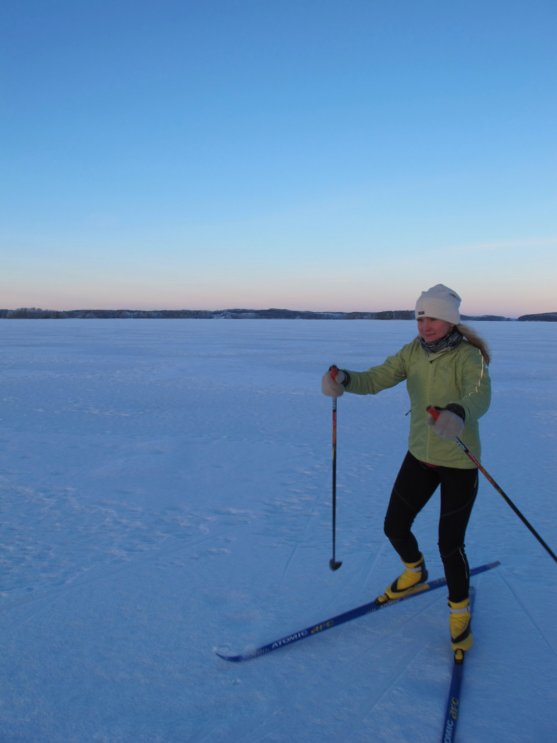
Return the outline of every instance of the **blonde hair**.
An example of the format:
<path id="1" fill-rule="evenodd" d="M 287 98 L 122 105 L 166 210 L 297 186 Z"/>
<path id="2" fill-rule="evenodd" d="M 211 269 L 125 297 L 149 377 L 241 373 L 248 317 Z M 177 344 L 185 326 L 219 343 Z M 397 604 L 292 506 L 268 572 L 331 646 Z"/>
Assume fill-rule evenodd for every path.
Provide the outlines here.
<path id="1" fill-rule="evenodd" d="M 479 349 L 483 357 L 486 364 L 489 365 L 491 358 L 491 354 L 486 342 L 471 328 L 469 326 L 462 324 L 457 324 L 456 328 L 471 345 Z"/>

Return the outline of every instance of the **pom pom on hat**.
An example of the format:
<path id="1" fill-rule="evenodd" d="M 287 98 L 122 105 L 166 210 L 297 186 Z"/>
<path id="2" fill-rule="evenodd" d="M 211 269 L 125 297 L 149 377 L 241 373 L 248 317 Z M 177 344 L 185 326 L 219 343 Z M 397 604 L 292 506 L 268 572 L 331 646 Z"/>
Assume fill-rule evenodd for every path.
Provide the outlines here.
<path id="1" fill-rule="evenodd" d="M 416 303 L 415 314 L 416 319 L 427 317 L 443 320 L 455 325 L 460 323 L 460 317 L 459 308 L 461 301 L 460 296 L 453 290 L 442 284 L 438 284 L 423 292 Z"/>

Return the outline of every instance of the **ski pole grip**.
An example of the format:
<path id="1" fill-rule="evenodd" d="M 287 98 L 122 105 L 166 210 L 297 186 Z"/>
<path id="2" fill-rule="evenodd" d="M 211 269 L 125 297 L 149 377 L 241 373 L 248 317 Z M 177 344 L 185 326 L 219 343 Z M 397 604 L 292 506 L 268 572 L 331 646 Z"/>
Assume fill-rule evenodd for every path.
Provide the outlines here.
<path id="1" fill-rule="evenodd" d="M 428 414 L 436 421 L 439 418 L 440 412 L 436 407 L 432 406 L 428 406 L 426 409 Z"/>
<path id="2" fill-rule="evenodd" d="M 338 367 L 336 365 L 332 365 L 329 369 L 330 375 L 334 382 L 335 381 L 339 371 Z"/>

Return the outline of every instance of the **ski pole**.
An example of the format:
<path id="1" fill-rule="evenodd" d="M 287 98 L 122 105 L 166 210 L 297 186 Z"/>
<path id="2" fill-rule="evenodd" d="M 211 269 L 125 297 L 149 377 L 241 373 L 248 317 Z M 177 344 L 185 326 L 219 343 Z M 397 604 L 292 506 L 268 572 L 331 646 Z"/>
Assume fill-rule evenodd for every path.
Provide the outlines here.
<path id="1" fill-rule="evenodd" d="M 557 556 L 513 502 L 488 472 L 460 438 L 456 436 L 455 440 L 458 446 L 463 450 L 466 455 L 475 465 L 516 514 L 553 559 L 557 562 Z M 440 411 L 436 408 L 432 406 L 428 406 L 427 411 L 435 421 L 438 419 Z"/>
<path id="2" fill-rule="evenodd" d="M 332 571 L 338 570 L 341 566 L 342 562 L 336 560 L 336 465 L 337 459 L 336 455 L 337 449 L 337 397 L 333 397 L 332 400 L 332 557 L 329 562 L 329 566 Z M 335 367 L 331 367 L 331 377 L 335 379 L 338 369 Z"/>

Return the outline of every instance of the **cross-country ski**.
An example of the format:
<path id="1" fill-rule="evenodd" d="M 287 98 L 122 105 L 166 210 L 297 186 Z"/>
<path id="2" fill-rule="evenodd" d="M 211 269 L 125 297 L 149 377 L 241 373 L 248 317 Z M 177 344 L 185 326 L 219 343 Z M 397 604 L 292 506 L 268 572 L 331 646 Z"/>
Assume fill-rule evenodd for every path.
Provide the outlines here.
<path id="1" fill-rule="evenodd" d="M 404 602 L 440 588 L 447 585 L 444 576 L 420 585 L 414 592 L 403 598 L 382 603 L 376 599 L 370 602 L 328 618 L 299 630 L 295 631 L 275 640 L 255 648 L 247 650 L 242 653 L 231 655 L 217 649 L 216 654 L 222 659 L 232 662 L 241 662 L 261 656 L 311 637 L 358 618 L 374 612 L 393 607 Z M 474 567 L 470 572 L 471 577 L 492 569 L 500 565 L 499 560 Z"/>

